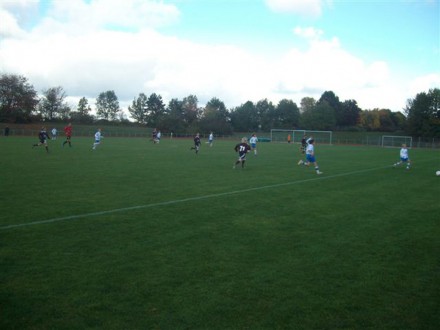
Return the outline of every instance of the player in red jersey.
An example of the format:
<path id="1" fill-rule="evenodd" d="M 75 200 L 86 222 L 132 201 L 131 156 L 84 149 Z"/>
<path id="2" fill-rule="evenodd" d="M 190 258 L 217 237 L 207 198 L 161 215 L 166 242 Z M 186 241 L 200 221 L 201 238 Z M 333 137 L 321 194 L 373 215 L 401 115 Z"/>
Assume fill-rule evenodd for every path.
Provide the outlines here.
<path id="1" fill-rule="evenodd" d="M 70 122 L 64 129 L 64 130 L 66 137 L 66 141 L 63 142 L 63 148 L 65 144 L 68 143 L 70 148 L 72 146 L 71 143 L 72 128 L 72 124 Z"/>

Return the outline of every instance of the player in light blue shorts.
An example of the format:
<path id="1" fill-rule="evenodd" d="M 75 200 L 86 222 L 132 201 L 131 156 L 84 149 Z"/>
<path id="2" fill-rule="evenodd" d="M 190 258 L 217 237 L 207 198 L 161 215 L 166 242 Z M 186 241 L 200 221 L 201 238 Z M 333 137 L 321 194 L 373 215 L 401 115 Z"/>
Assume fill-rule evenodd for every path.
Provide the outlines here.
<path id="1" fill-rule="evenodd" d="M 254 152 L 255 157 L 257 154 L 257 145 L 258 139 L 256 135 L 257 134 L 252 134 L 252 135 L 249 141 L 251 149 L 251 150 L 255 151 Z"/>
<path id="2" fill-rule="evenodd" d="M 306 150 L 306 162 L 303 162 L 301 159 L 298 163 L 298 165 L 303 165 L 308 166 L 311 164 L 313 164 L 315 168 L 316 173 L 319 175 L 323 173 L 319 169 L 318 163 L 316 162 L 314 148 L 314 140 L 309 138 L 308 143 Z"/>
<path id="3" fill-rule="evenodd" d="M 400 150 L 400 161 L 394 164 L 393 166 L 396 167 L 402 164 L 406 164 L 406 169 L 409 170 L 411 166 L 411 162 L 409 158 L 409 153 L 406 144 L 402 144 L 402 148 Z"/>
<path id="4" fill-rule="evenodd" d="M 306 157 L 307 162 L 310 163 L 315 163 L 316 161 L 315 156 L 311 154 L 307 154 Z"/>

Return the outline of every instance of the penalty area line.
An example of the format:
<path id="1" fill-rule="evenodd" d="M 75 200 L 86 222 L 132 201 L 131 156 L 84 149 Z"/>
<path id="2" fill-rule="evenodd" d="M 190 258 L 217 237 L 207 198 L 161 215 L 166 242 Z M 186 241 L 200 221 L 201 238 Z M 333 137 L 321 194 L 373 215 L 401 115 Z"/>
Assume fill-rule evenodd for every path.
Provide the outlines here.
<path id="1" fill-rule="evenodd" d="M 142 209 L 164 206 L 182 203 L 214 198 L 246 193 L 255 191 L 275 188 L 311 182 L 320 180 L 324 180 L 369 172 L 382 169 L 389 168 L 390 166 L 380 167 L 354 171 L 327 176 L 317 176 L 313 178 L 306 179 L 270 185 L 256 187 L 239 190 L 193 197 L 141 205 L 116 209 L 81 214 L 49 219 L 29 222 L 25 223 L 4 226 L 0 227 L 0 230 L 12 229 L 22 227 L 66 221 L 76 220 L 82 218 L 99 216 Z"/>

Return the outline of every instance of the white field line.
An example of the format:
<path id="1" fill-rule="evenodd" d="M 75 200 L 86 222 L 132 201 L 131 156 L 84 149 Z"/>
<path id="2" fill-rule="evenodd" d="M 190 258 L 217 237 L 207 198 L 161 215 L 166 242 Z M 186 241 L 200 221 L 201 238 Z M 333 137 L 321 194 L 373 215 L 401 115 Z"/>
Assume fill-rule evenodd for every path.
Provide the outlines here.
<path id="1" fill-rule="evenodd" d="M 141 209 L 148 208 L 170 205 L 188 202 L 233 195 L 236 194 L 241 194 L 261 190 L 293 185 L 315 181 L 335 178 L 368 172 L 391 167 L 387 166 L 385 167 L 380 167 L 361 170 L 338 174 L 329 176 L 317 176 L 313 178 L 276 184 L 257 187 L 214 194 L 193 197 L 181 199 L 148 204 L 129 207 L 96 212 L 87 213 L 63 217 L 42 220 L 25 223 L 2 226 L 0 230 L 12 229 L 22 227 L 65 221 L 74 220 L 82 218 L 98 216 Z"/>

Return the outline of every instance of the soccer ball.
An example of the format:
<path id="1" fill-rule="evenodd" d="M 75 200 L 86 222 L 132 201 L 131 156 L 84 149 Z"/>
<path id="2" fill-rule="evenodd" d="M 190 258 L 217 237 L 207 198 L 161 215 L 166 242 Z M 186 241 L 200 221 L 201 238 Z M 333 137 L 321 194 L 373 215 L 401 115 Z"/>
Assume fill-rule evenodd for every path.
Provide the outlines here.
<path id="1" fill-rule="evenodd" d="M 440 170 L 438 171 L 436 171 L 436 176 L 440 176 Z"/>

